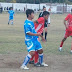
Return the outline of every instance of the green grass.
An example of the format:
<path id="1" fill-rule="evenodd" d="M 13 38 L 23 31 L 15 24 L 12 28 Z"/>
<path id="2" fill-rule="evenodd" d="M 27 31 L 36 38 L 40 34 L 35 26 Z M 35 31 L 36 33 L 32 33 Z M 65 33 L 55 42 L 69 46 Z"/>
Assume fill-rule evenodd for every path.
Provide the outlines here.
<path id="1" fill-rule="evenodd" d="M 14 23 L 13 27 L 12 25 L 8 25 L 7 23 L 8 19 L 8 14 L 0 14 L 0 18 L 1 16 L 0 21 L 0 54 L 5 54 L 12 53 L 16 52 L 14 53 L 19 52 L 26 52 L 27 50 L 26 51 L 26 46 L 24 42 L 24 32 L 23 27 L 24 21 L 26 18 L 25 14 L 16 14 L 15 16 Z M 66 14 L 51 14 L 51 24 L 49 28 L 48 27 L 48 31 L 47 42 L 45 43 L 41 42 L 42 45 L 44 50 L 44 53 L 50 55 L 51 54 L 52 55 L 56 54 L 54 55 L 72 55 L 70 54 L 71 42 L 71 38 L 68 38 L 64 44 L 63 49 L 63 51 L 61 52 L 58 51 L 58 48 L 63 37 L 65 32 L 65 28 L 63 24 L 63 21 L 66 16 Z M 38 14 L 36 14 L 35 17 L 36 20 L 38 18 Z"/>

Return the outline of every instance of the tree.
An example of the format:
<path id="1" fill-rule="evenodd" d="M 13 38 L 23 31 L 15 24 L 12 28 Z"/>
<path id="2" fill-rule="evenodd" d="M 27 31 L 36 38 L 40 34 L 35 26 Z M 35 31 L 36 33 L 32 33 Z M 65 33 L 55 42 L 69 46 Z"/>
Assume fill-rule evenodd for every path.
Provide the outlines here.
<path id="1" fill-rule="evenodd" d="M 20 3 L 61 3 L 72 4 L 72 0 L 0 0 L 0 2 L 10 2 L 17 3 L 15 2 Z"/>
<path id="2" fill-rule="evenodd" d="M 16 0 L 11 0 L 12 3 L 16 3 Z"/>

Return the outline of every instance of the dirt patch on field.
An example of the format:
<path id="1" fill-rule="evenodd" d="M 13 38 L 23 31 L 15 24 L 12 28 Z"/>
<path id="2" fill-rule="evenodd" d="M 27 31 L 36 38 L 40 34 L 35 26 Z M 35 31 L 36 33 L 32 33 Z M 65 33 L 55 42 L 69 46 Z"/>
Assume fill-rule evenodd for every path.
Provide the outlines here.
<path id="1" fill-rule="evenodd" d="M 32 66 L 34 65 L 29 65 L 28 63 L 28 67 L 31 69 L 27 71 L 23 70 L 21 70 L 20 67 L 23 61 L 26 54 L 24 53 L 12 53 L 8 54 L 5 55 L 3 54 L 4 55 L 0 54 L 0 72 L 72 72 L 72 56 L 70 55 L 44 55 L 44 61 L 50 66 L 48 67 L 38 67 L 40 68 L 36 67 Z"/>

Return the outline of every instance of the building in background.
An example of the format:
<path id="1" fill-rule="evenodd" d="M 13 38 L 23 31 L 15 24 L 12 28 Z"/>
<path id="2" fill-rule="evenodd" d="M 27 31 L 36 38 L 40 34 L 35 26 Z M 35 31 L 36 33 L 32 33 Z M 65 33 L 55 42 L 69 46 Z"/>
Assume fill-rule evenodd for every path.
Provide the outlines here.
<path id="1" fill-rule="evenodd" d="M 49 11 L 52 13 L 63 13 L 70 12 L 70 11 L 72 7 L 72 5 L 70 5 L 59 3 L 46 3 L 36 4 L 22 3 L 0 3 L 3 9 L 3 11 L 6 11 L 10 8 L 8 7 L 13 7 L 14 11 L 25 12 L 27 8 L 28 9 L 32 9 L 36 12 L 38 12 L 42 10 L 43 8 L 43 6 L 45 6 L 48 12 Z"/>

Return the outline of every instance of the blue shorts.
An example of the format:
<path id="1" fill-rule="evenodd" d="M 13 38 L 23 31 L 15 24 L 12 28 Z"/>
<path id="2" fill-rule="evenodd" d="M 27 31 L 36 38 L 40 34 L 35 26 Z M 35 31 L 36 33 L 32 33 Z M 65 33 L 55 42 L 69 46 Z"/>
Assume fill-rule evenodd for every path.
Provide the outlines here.
<path id="1" fill-rule="evenodd" d="M 9 20 L 13 20 L 13 16 L 11 16 L 10 15 Z"/>
<path id="2" fill-rule="evenodd" d="M 28 52 L 40 50 L 42 49 L 42 47 L 39 41 L 37 40 L 27 40 L 29 41 L 25 41 L 25 43 L 27 47 Z"/>

